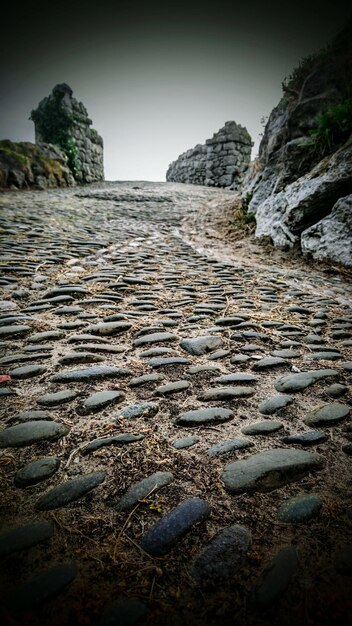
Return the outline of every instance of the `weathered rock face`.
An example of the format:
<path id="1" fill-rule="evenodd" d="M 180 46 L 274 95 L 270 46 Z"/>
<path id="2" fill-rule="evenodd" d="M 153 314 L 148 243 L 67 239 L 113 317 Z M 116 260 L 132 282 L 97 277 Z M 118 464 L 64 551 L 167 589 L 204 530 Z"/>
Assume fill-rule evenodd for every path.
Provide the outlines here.
<path id="1" fill-rule="evenodd" d="M 238 187 L 249 164 L 252 144 L 251 137 L 245 128 L 231 121 L 225 123 L 225 126 L 215 133 L 211 139 L 206 140 L 205 145 L 199 144 L 181 155 L 169 166 L 166 176 L 166 181 L 191 183 L 195 184 L 218 187 Z"/>
<path id="2" fill-rule="evenodd" d="M 94 128 L 90 128 L 92 122 L 89 118 L 87 111 L 83 104 L 75 99 L 71 88 L 64 83 L 55 86 L 51 94 L 40 102 L 36 110 L 32 111 L 31 118 L 35 124 L 35 133 L 36 143 L 47 142 L 57 145 L 64 151 L 68 159 L 68 164 L 76 181 L 83 183 L 87 183 L 104 180 L 103 157 L 103 140 Z"/>
<path id="3" fill-rule="evenodd" d="M 316 259 L 329 259 L 340 262 L 347 266 L 352 266 L 352 194 L 338 200 L 334 206 L 332 212 L 325 218 L 303 232 L 301 238 L 301 243 L 303 254 L 308 255 L 313 254 Z"/>
<path id="4" fill-rule="evenodd" d="M 0 188 L 26 188 L 33 187 L 38 189 L 42 189 L 58 187 L 65 187 L 75 185 L 75 180 L 67 164 L 67 156 L 57 146 L 41 143 L 36 145 L 29 142 L 23 142 L 15 143 L 8 140 L 4 140 L 0 142 Z"/>
<path id="5" fill-rule="evenodd" d="M 242 193 L 248 210 L 255 213 L 257 222 L 256 237 L 269 237 L 276 247 L 289 248 L 296 244 L 301 245 L 303 254 L 352 266 L 351 246 L 352 228 L 348 208 L 351 204 L 346 199 L 340 204 L 338 200 L 352 194 L 352 103 L 347 89 L 352 80 L 352 67 L 350 62 L 352 51 L 351 24 L 332 43 L 327 50 L 307 59 L 292 75 L 288 85 L 284 86 L 284 96 L 270 115 L 259 150 L 259 156 L 251 165 L 243 182 Z"/>

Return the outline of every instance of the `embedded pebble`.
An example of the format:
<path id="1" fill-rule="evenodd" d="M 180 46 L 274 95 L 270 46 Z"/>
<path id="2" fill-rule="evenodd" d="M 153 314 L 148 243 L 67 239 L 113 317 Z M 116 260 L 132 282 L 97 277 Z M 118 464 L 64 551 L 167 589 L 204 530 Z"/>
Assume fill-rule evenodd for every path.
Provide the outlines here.
<path id="1" fill-rule="evenodd" d="M 239 450 L 254 446 L 253 442 L 246 439 L 233 439 L 217 443 L 212 446 L 206 451 L 209 456 L 217 456 L 231 452 L 235 450 Z"/>
<path id="2" fill-rule="evenodd" d="M 292 545 L 281 550 L 268 564 L 263 571 L 252 593 L 252 604 L 259 609 L 266 609 L 270 607 L 279 600 L 286 590 L 298 567 L 298 560 L 296 550 Z"/>
<path id="3" fill-rule="evenodd" d="M 81 454 L 84 456 L 93 452 L 101 448 L 110 446 L 119 445 L 123 445 L 136 442 L 136 441 L 140 441 L 145 437 L 142 435 L 136 435 L 129 433 L 123 433 L 115 436 L 96 439 L 91 442 L 87 445 L 81 450 Z"/>
<path id="4" fill-rule="evenodd" d="M 322 507 L 323 502 L 321 497 L 311 494 L 302 494 L 288 499 L 279 509 L 277 515 L 279 520 L 286 523 L 298 523 L 308 521 L 318 513 Z"/>
<path id="5" fill-rule="evenodd" d="M 211 583 L 215 584 L 228 579 L 235 575 L 241 560 L 250 547 L 251 543 L 251 534 L 248 528 L 235 524 L 226 528 L 216 535 L 201 551 L 195 558 L 191 567 L 191 574 L 199 583 Z"/>
<path id="6" fill-rule="evenodd" d="M 310 412 L 303 420 L 306 425 L 321 425 L 326 426 L 333 425 L 343 419 L 348 415 L 350 411 L 350 407 L 346 404 L 338 403 L 332 403 L 326 404 Z"/>
<path id="7" fill-rule="evenodd" d="M 10 611 L 15 613 L 19 612 L 30 611 L 48 600 L 54 597 L 59 593 L 73 581 L 77 575 L 78 571 L 77 567 L 72 563 L 64 563 L 43 571 L 25 582 L 16 590 L 8 602 L 8 606 Z"/>
<path id="8" fill-rule="evenodd" d="M 164 395 L 168 395 L 180 392 L 185 390 L 190 387 L 190 382 L 186 380 L 179 380 L 181 381 L 176 381 L 160 386 L 154 391 L 154 395 L 162 396 Z"/>
<path id="9" fill-rule="evenodd" d="M 176 440 L 175 440 L 173 444 L 172 444 L 174 448 L 179 449 L 183 449 L 191 447 L 200 441 L 200 438 L 196 436 L 189 436 L 187 437 L 180 438 Z"/>
<path id="10" fill-rule="evenodd" d="M 325 441 L 328 439 L 328 435 L 323 431 L 315 430 L 311 430 L 301 434 L 295 434 L 283 437 L 282 441 L 285 443 L 291 443 L 298 444 L 304 446 L 316 445 Z"/>
<path id="11" fill-rule="evenodd" d="M 213 407 L 208 409 L 197 409 L 188 411 L 180 414 L 176 419 L 175 424 L 179 426 L 194 426 L 202 424 L 209 424 L 227 421 L 233 417 L 233 414 L 232 410 L 226 409 L 219 407 L 217 408 Z"/>
<path id="12" fill-rule="evenodd" d="M 172 510 L 153 526 L 142 539 L 140 545 L 143 550 L 153 556 L 161 556 L 170 552 L 173 547 L 183 538 L 185 534 L 191 530 L 194 525 L 203 521 L 210 515 L 210 508 L 207 502 L 200 498 L 193 498 L 185 501 Z"/>
<path id="13" fill-rule="evenodd" d="M 71 401 L 77 397 L 77 392 L 70 389 L 66 389 L 61 391 L 46 394 L 37 399 L 37 404 L 44 406 L 57 406 Z"/>
<path id="14" fill-rule="evenodd" d="M 322 459 L 317 455 L 301 450 L 280 448 L 276 448 L 255 454 L 243 460 L 240 460 L 226 466 L 221 478 L 226 490 L 231 493 L 238 494 L 248 491 L 270 491 L 295 480 L 297 480 L 312 470 L 319 469 L 323 466 Z"/>
<path id="15" fill-rule="evenodd" d="M 233 387 L 219 387 L 210 389 L 200 396 L 198 397 L 204 401 L 221 400 L 225 400 L 243 397 L 253 396 L 254 391 L 251 387 L 235 386 Z"/>
<path id="16" fill-rule="evenodd" d="M 106 476 L 105 472 L 96 472 L 69 480 L 51 489 L 40 497 L 35 504 L 35 510 L 45 511 L 62 507 L 82 497 L 87 493 L 95 488 L 104 481 Z"/>
<path id="17" fill-rule="evenodd" d="M 74 370 L 68 370 L 57 374 L 50 378 L 50 382 L 56 383 L 67 382 L 84 382 L 112 378 L 120 378 L 128 376 L 132 373 L 129 369 L 115 367 L 113 366 L 92 366 L 94 367 Z"/>
<path id="18" fill-rule="evenodd" d="M 249 435 L 264 435 L 273 433 L 283 428 L 283 424 L 277 421 L 268 419 L 266 420 L 254 423 L 241 429 L 241 433 Z"/>
<path id="19" fill-rule="evenodd" d="M 56 457 L 44 457 L 28 464 L 16 473 L 14 480 L 16 486 L 21 488 L 36 484 L 52 476 L 58 469 L 60 465 L 60 459 Z"/>
<path id="20" fill-rule="evenodd" d="M 132 508 L 141 500 L 165 486 L 171 483 L 174 479 L 174 475 L 170 472 L 157 472 L 149 476 L 130 486 L 127 491 L 114 508 L 118 512 L 128 510 Z"/>
<path id="21" fill-rule="evenodd" d="M 28 446 L 43 441 L 49 441 L 59 439 L 68 433 L 69 429 L 64 425 L 58 422 L 45 420 L 46 421 L 39 420 L 35 421 L 27 421 L 23 423 L 11 426 L 0 432 L 0 448 L 11 447 L 17 447 Z"/>
<path id="22" fill-rule="evenodd" d="M 111 419 L 116 420 L 120 418 L 131 419 L 135 419 L 141 417 L 143 417 L 147 419 L 155 416 L 158 412 L 159 408 L 158 404 L 154 403 L 149 403 L 145 403 L 137 404 L 122 408 L 119 412 L 110 417 Z"/>
<path id="23" fill-rule="evenodd" d="M 91 395 L 85 400 L 83 404 L 78 407 L 77 412 L 81 415 L 87 415 L 93 413 L 99 412 L 105 408 L 123 400 L 126 396 L 121 391 L 115 390 L 106 390 L 98 392 Z"/>
<path id="24" fill-rule="evenodd" d="M 17 527 L 4 533 L 0 537 L 0 556 L 3 557 L 13 553 L 28 549 L 42 542 L 50 539 L 54 535 L 55 529 L 53 522 L 49 521 L 45 521 L 43 522 L 36 522 Z"/>
<path id="25" fill-rule="evenodd" d="M 31 364 L 33 365 L 28 365 L 16 368 L 10 371 L 9 375 L 14 379 L 22 380 L 35 377 L 42 374 L 47 371 L 47 368 L 41 365 L 35 364 Z"/>
<path id="26" fill-rule="evenodd" d="M 269 415 L 274 413 L 291 404 L 294 400 L 292 396 L 285 394 L 281 394 L 272 397 L 260 403 L 258 407 L 259 412 L 265 415 Z"/>
<path id="27" fill-rule="evenodd" d="M 287 375 L 277 380 L 274 386 L 277 391 L 282 392 L 293 392 L 300 391 L 310 386 L 316 382 L 325 378 L 338 376 L 338 371 L 331 369 L 323 369 L 321 370 L 314 370 Z"/>

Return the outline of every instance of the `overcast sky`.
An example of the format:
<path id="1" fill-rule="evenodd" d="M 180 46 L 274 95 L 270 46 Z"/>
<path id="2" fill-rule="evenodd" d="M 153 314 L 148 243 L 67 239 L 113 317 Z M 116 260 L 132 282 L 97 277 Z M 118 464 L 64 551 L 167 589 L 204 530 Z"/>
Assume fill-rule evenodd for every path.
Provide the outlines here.
<path id="1" fill-rule="evenodd" d="M 94 11 L 87 2 L 61 0 L 52 4 L 33 0 L 15 14 L 12 4 L 2 11 L 2 24 L 0 74 L 2 96 L 0 106 L 0 137 L 20 141 L 34 141 L 34 126 L 28 118 L 41 99 L 50 93 L 55 84 L 65 82 L 70 85 L 76 98 L 84 103 L 96 129 L 104 139 L 105 176 L 107 180 L 165 180 L 166 168 L 179 154 L 210 137 L 230 119 L 247 127 L 255 143 L 252 156 L 256 155 L 262 130 L 261 118 L 268 115 L 281 98 L 281 83 L 302 57 L 320 48 L 343 27 L 351 11 L 346 0 L 317 1 L 297 0 L 292 3 L 244 0 L 240 3 L 215 0 L 211 3 L 178 0 L 117 2 L 113 10 L 105 0 L 94 3 Z"/>

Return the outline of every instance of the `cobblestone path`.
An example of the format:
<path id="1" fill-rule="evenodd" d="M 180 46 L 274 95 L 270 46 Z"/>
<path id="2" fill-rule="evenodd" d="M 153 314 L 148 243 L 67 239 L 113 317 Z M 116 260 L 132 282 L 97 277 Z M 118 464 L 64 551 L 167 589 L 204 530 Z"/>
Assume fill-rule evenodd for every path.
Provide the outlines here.
<path id="1" fill-rule="evenodd" d="M 200 625 L 347 625 L 350 620 L 352 560 L 351 420 L 352 334 L 351 283 L 337 275 L 328 277 L 318 270 L 258 264 L 249 259 L 224 258 L 221 242 L 209 252 L 201 218 L 207 205 L 228 197 L 229 192 L 185 185 L 137 182 L 42 192 L 9 192 L 1 197 L 0 393 L 2 406 L 0 440 L 1 501 L 0 551 L 1 617 L 5 625 L 55 626 Z M 183 235 L 183 219 L 198 216 L 201 252 Z"/>

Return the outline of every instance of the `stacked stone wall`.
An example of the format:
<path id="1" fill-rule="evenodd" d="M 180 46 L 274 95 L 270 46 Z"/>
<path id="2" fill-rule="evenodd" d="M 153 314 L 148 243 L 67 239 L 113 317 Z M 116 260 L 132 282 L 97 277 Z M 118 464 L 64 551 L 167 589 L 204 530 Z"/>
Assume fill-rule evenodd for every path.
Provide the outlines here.
<path id="1" fill-rule="evenodd" d="M 200 144 L 182 154 L 169 166 L 166 176 L 167 181 L 190 183 L 209 186 L 238 188 L 247 169 L 250 161 L 252 143 L 251 138 L 247 130 L 233 121 L 229 121 L 210 139 L 206 140 L 205 144 Z"/>

